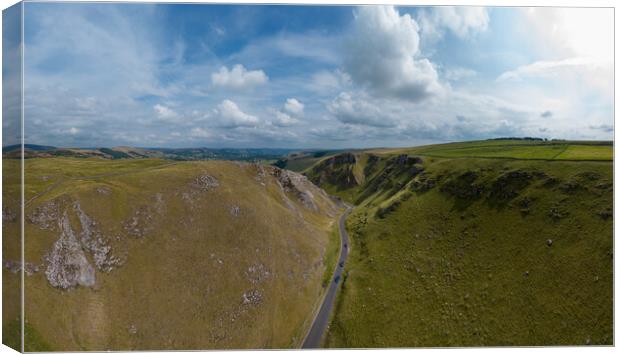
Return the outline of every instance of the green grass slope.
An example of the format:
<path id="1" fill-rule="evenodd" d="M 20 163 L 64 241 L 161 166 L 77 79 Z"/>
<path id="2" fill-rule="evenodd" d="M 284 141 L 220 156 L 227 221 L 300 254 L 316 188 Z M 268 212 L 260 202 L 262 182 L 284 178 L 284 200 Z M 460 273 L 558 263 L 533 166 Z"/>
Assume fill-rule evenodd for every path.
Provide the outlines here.
<path id="1" fill-rule="evenodd" d="M 426 156 L 453 158 L 496 158 L 519 159 L 554 160 L 597 161 L 613 161 L 613 144 L 609 141 L 576 141 L 554 140 L 550 141 L 534 140 L 521 140 L 497 139 L 493 140 L 451 143 L 400 149 L 385 149 L 377 150 L 378 153 L 405 153 Z"/>
<path id="2" fill-rule="evenodd" d="M 124 350 L 246 348 L 288 348 L 300 345 L 323 289 L 322 283 L 331 252 L 330 233 L 341 209 L 326 194 L 299 175 L 263 165 L 220 161 L 175 163 L 154 159 L 122 160 L 47 158 L 26 160 L 26 246 L 25 317 L 28 324 L 26 349 L 47 348 L 54 350 Z M 3 311 L 4 333 L 14 332 L 14 311 Z M 3 272 L 4 294 L 19 275 L 5 267 Z"/>
<path id="3" fill-rule="evenodd" d="M 532 345 L 613 344 L 613 186 L 612 163 L 603 161 L 542 161 L 538 159 L 549 146 L 537 146 L 525 141 L 523 146 L 534 159 L 518 159 L 510 146 L 501 158 L 473 157 L 463 158 L 431 157 L 428 153 L 445 147 L 424 147 L 427 154 L 404 153 L 403 149 L 366 151 L 364 159 L 357 159 L 352 165 L 365 161 L 366 175 L 364 183 L 347 188 L 343 185 L 323 186 L 358 204 L 347 223 L 351 241 L 351 253 L 341 291 L 325 345 L 329 347 L 395 347 L 428 346 Z M 581 150 L 574 148 L 573 156 L 594 160 L 593 155 L 602 153 L 592 143 Z M 461 143 L 458 149 L 465 149 L 476 143 Z M 310 178 L 327 185 L 328 180 L 318 181 L 316 171 Z M 368 160 L 374 161 L 375 168 L 368 167 Z M 491 145 L 511 144 L 493 141 Z"/>
<path id="4" fill-rule="evenodd" d="M 8 264 L 4 261 L 8 259 L 18 260 L 21 256 L 21 234 L 19 224 L 21 217 L 20 198 L 21 192 L 19 188 L 21 173 L 20 160 L 9 160 L 3 158 L 2 191 L 2 244 L 3 266 L 2 309 L 3 316 L 2 343 L 16 350 L 21 352 L 21 300 L 20 296 L 21 290 L 18 268 L 12 264 Z"/>
<path id="5" fill-rule="evenodd" d="M 325 158 L 331 156 L 338 154 L 341 151 L 334 150 L 326 151 L 322 151 L 303 151 L 293 152 L 289 154 L 285 157 L 279 159 L 273 163 L 276 166 L 287 169 L 293 171 L 299 172 L 303 172 Z"/>

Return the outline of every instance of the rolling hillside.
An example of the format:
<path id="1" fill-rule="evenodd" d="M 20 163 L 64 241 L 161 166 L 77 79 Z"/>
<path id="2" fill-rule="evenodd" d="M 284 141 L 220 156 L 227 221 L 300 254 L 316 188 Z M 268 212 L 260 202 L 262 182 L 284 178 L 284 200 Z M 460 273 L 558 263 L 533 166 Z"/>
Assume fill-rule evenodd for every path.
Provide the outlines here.
<path id="1" fill-rule="evenodd" d="M 290 153 L 291 149 L 252 148 L 248 149 L 238 148 L 141 148 L 122 146 L 115 147 L 85 148 L 67 148 L 30 144 L 24 144 L 24 157 L 28 159 L 33 158 L 67 157 L 113 159 L 158 158 L 181 161 L 206 160 L 221 160 L 246 161 L 263 160 L 267 161 L 276 160 Z M 21 145 L 3 146 L 3 157 L 8 158 L 21 158 Z"/>
<path id="2" fill-rule="evenodd" d="M 612 147 L 610 143 L 588 142 L 546 142 L 515 140 L 499 140 L 429 146 L 406 149 L 380 149 L 345 153 L 323 159 L 306 171 L 309 178 L 323 188 L 357 205 L 347 224 L 351 240 L 351 253 L 337 307 L 325 343 L 326 347 L 381 347 L 523 345 L 577 345 L 613 343 L 613 202 Z"/>
<path id="3" fill-rule="evenodd" d="M 156 159 L 34 158 L 26 160 L 26 300 L 26 350 L 122 350 L 244 348 L 287 348 L 300 346 L 322 292 L 324 275 L 337 243 L 332 241 L 334 224 L 341 210 L 340 205 L 300 174 L 256 164 L 219 161 L 197 162 L 174 162 Z M 19 251 L 4 242 L 3 288 L 7 298 L 20 273 Z M 18 345 L 18 308 L 4 307 L 4 343 Z M 14 210 L 4 208 L 4 235 L 12 235 L 19 225 Z M 16 181 L 6 180 L 4 190 L 7 198 L 20 188 Z M 4 173 L 17 166 L 19 160 L 4 160 Z"/>

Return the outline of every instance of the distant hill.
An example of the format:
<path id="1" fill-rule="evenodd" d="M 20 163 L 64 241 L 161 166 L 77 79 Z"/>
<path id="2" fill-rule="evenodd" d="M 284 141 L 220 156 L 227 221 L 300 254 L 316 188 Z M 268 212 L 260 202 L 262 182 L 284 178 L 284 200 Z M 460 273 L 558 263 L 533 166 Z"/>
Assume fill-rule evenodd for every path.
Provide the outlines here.
<path id="1" fill-rule="evenodd" d="M 164 158 L 176 160 L 232 160 L 249 161 L 258 159 L 261 160 L 276 160 L 285 156 L 295 150 L 289 149 L 252 148 L 152 148 L 151 150 L 163 153 Z"/>
<path id="2" fill-rule="evenodd" d="M 38 151 L 42 151 L 53 150 L 57 148 L 53 146 L 38 145 L 34 144 L 33 144 L 25 144 L 24 146 L 25 150 Z M 3 147 L 2 149 L 3 153 L 7 153 L 15 151 L 19 151 L 21 148 L 21 144 L 14 144 L 16 145 L 11 145 Z"/>
<path id="3" fill-rule="evenodd" d="M 273 165 L 278 167 L 287 169 L 298 172 L 302 172 L 327 156 L 332 156 L 345 150 L 301 150 L 289 153 L 288 155 L 277 160 Z"/>
<path id="4" fill-rule="evenodd" d="M 28 144 L 25 145 L 24 154 L 25 158 L 39 158 L 62 157 L 117 159 L 142 158 L 160 158 L 181 161 L 204 160 L 228 160 L 245 161 L 262 160 L 275 161 L 279 159 L 284 158 L 294 151 L 293 149 L 247 148 L 140 148 L 123 146 L 108 148 L 104 147 L 100 148 L 62 148 L 50 146 Z M 11 145 L 3 148 L 3 158 L 21 158 L 20 145 Z"/>

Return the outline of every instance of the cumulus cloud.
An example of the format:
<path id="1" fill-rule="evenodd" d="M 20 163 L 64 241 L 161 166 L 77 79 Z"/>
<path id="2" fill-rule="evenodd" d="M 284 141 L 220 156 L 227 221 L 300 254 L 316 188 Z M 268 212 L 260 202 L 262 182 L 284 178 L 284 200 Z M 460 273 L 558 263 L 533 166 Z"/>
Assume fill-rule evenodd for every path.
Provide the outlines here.
<path id="1" fill-rule="evenodd" d="M 328 111 L 340 121 L 347 124 L 372 126 L 375 127 L 390 127 L 395 125 L 394 121 L 388 117 L 379 106 L 372 103 L 365 97 L 355 97 L 352 93 L 344 92 L 338 95 L 327 107 Z"/>
<path id="2" fill-rule="evenodd" d="M 191 129 L 190 133 L 190 137 L 195 138 L 207 138 L 211 137 L 211 135 L 206 129 L 199 127 L 195 127 Z"/>
<path id="3" fill-rule="evenodd" d="M 261 70 L 254 70 L 248 71 L 242 64 L 236 64 L 230 71 L 226 66 L 222 66 L 219 70 L 211 75 L 212 84 L 216 87 L 219 87 L 233 89 L 246 89 L 265 84 L 268 80 L 267 75 Z"/>
<path id="4" fill-rule="evenodd" d="M 294 98 L 288 98 L 284 104 L 281 110 L 274 111 L 275 117 L 273 121 L 272 119 L 272 124 L 283 127 L 295 125 L 295 124 L 299 123 L 299 119 L 303 117 L 304 113 L 304 104 L 300 102 Z"/>
<path id="5" fill-rule="evenodd" d="M 177 121 L 179 117 L 178 113 L 177 113 L 168 107 L 160 104 L 155 104 L 153 108 L 159 120 L 170 122 L 174 122 Z"/>
<path id="6" fill-rule="evenodd" d="M 228 128 L 245 127 L 253 127 L 257 125 L 259 121 L 257 117 L 243 112 L 236 103 L 227 99 L 220 103 L 214 111 L 214 114 L 220 126 Z"/>
<path id="7" fill-rule="evenodd" d="M 437 73 L 432 63 L 424 58 L 417 58 L 419 51 L 419 27 L 415 20 L 408 14 L 402 15 L 392 6 L 365 6 L 356 11 L 352 30 L 345 42 L 344 68 L 353 81 L 370 89 L 377 95 L 396 97 L 413 101 L 420 101 L 440 91 L 441 87 L 438 81 Z"/>
<path id="8" fill-rule="evenodd" d="M 280 111 L 276 111 L 275 114 L 275 118 L 272 122 L 272 124 L 277 125 L 275 126 L 286 127 L 291 126 L 296 124 L 300 121 L 299 120 L 286 113 Z"/>
<path id="9" fill-rule="evenodd" d="M 292 115 L 299 117 L 302 117 L 304 113 L 304 104 L 303 104 L 296 99 L 294 98 L 288 98 L 285 104 L 284 105 L 284 110 Z"/>
<path id="10" fill-rule="evenodd" d="M 488 28 L 489 21 L 489 17 L 486 9 L 482 7 L 462 6 L 436 6 L 438 7 L 425 8 L 420 11 L 417 17 L 422 33 L 430 39 L 434 39 L 442 37 L 445 31 L 449 31 L 461 38 L 467 38 L 476 33 L 484 31 Z"/>

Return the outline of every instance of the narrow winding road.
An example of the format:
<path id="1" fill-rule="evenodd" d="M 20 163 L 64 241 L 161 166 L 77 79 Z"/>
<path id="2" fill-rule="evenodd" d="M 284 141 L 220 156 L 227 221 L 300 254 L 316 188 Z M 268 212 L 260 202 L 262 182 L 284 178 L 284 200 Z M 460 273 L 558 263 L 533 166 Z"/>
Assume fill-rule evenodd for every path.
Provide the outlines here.
<path id="1" fill-rule="evenodd" d="M 348 206 L 347 210 L 343 214 L 339 220 L 339 229 L 341 240 L 340 254 L 336 268 L 330 282 L 329 288 L 323 299 L 323 302 L 302 345 L 302 349 L 320 348 L 322 338 L 327 328 L 330 316 L 335 300 L 338 288 L 342 282 L 342 275 L 349 248 L 348 244 L 349 242 L 345 226 L 346 217 L 350 214 L 352 207 Z"/>

